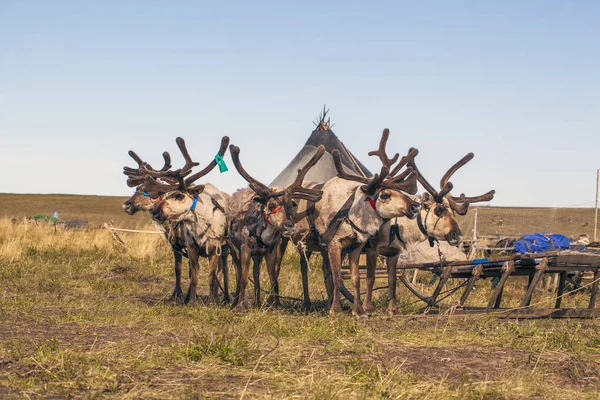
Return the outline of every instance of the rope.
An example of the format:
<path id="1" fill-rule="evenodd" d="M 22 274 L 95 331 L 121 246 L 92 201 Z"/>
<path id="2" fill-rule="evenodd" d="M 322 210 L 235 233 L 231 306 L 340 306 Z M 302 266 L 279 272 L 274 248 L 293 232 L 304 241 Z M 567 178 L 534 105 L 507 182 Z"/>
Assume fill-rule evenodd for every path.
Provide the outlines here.
<path id="1" fill-rule="evenodd" d="M 124 229 L 111 227 L 107 226 L 106 229 L 116 231 L 124 232 L 137 233 L 156 234 L 163 234 L 162 232 L 154 231 L 138 230 Z"/>
<path id="2" fill-rule="evenodd" d="M 292 297 L 290 297 L 280 295 L 276 295 L 281 299 L 285 299 L 299 302 L 303 302 L 305 300 L 301 299 Z M 272 291 L 268 291 L 264 289 L 260 288 L 259 289 L 259 290 L 267 294 L 271 295 L 272 293 Z M 252 279 L 250 278 L 247 279 L 254 285 L 255 287 L 255 285 Z"/>

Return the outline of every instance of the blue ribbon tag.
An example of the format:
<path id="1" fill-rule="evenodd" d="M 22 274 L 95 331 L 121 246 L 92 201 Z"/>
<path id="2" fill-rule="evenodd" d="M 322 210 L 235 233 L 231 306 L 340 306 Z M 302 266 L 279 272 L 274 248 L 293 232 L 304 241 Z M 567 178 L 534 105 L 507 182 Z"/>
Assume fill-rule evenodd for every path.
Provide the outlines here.
<path id="1" fill-rule="evenodd" d="M 227 167 L 225 162 L 222 156 L 218 154 L 217 154 L 214 159 L 217 164 L 219 168 L 220 173 L 223 173 L 228 171 L 228 167 Z"/>
<path id="2" fill-rule="evenodd" d="M 196 195 L 193 199 L 193 202 L 190 208 L 191 211 L 195 210 L 197 204 L 198 198 Z"/>

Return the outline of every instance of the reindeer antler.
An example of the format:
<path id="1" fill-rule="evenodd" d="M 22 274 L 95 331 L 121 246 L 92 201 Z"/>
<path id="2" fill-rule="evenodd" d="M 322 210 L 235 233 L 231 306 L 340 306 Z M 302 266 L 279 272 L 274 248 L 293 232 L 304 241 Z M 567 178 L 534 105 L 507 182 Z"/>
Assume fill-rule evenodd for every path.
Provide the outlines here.
<path id="1" fill-rule="evenodd" d="M 378 150 L 369 152 L 368 155 L 371 156 L 378 156 L 380 159 L 383 165 L 390 169 L 394 163 L 396 163 L 400 155 L 397 153 L 391 158 L 393 159 L 388 158 L 386 151 L 386 147 L 389 136 L 389 129 L 385 128 L 383 131 Z"/>
<path id="2" fill-rule="evenodd" d="M 281 191 L 275 191 L 251 176 L 242 165 L 239 156 L 240 150 L 238 146 L 231 145 L 230 150 L 233 162 L 236 169 L 244 179 L 248 182 L 251 189 L 261 198 L 265 200 L 269 198 L 274 198 L 283 196 L 290 199 L 302 199 L 315 202 L 319 201 L 322 195 L 322 191 L 303 187 L 302 184 L 305 177 L 309 170 L 318 162 L 325 152 L 325 148 L 322 144 L 318 147 L 316 152 L 311 158 L 308 163 L 298 170 L 298 174 L 296 178 L 288 187 Z"/>
<path id="3" fill-rule="evenodd" d="M 187 186 L 191 184 L 200 178 L 206 175 L 214 169 L 217 165 L 216 156 L 204 169 L 186 179 L 185 182 Z M 230 141 L 230 139 L 228 136 L 224 136 L 221 140 L 221 144 L 217 154 L 219 157 L 223 157 L 226 151 Z"/>
<path id="4" fill-rule="evenodd" d="M 230 145 L 230 151 L 233 163 L 236 169 L 241 176 L 248 182 L 250 187 L 259 197 L 264 198 L 268 198 L 272 196 L 272 190 L 267 186 L 261 182 L 251 176 L 245 169 L 242 165 L 239 157 L 240 151 L 239 147 L 234 145 Z"/>
<path id="5" fill-rule="evenodd" d="M 419 176 L 419 181 L 424 187 L 434 198 L 435 202 L 442 202 L 444 197 L 447 199 L 452 209 L 459 215 L 465 215 L 468 211 L 470 204 L 477 202 L 492 201 L 496 190 L 492 190 L 482 195 L 473 197 L 467 197 L 463 194 L 458 197 L 448 195 L 453 188 L 452 184 L 449 180 L 457 170 L 465 165 L 474 158 L 474 153 L 468 153 L 456 163 L 450 167 L 440 180 L 440 185 L 441 189 L 438 193 L 425 179 L 421 173 Z M 417 169 L 414 161 L 410 165 L 415 169 Z"/>
<path id="6" fill-rule="evenodd" d="M 184 191 L 191 188 L 192 183 L 210 172 L 217 164 L 214 159 L 201 171 L 185 179 L 199 163 L 193 161 L 187 149 L 185 140 L 179 136 L 176 140 L 177 145 L 183 155 L 185 162 L 183 167 L 174 171 L 162 169 L 161 171 L 153 171 L 143 168 L 145 172 L 145 179 L 144 183 L 147 191 L 151 196 L 156 196 L 170 191 L 177 190 Z M 226 150 L 230 137 L 224 136 L 221 141 L 221 145 L 218 154 L 222 157 Z M 197 192 L 201 192 L 204 185 L 193 186 Z M 159 181 L 158 179 L 164 180 L 164 183 Z"/>
<path id="7" fill-rule="evenodd" d="M 451 177 L 455 172 L 466 164 L 474 158 L 474 153 L 471 152 L 466 155 L 460 160 L 449 168 L 448 170 L 443 176 L 440 182 L 440 187 L 444 187 L 448 182 Z"/>
<path id="8" fill-rule="evenodd" d="M 325 151 L 325 145 L 320 145 L 315 153 L 308 163 L 298 170 L 298 174 L 294 182 L 285 189 L 285 193 L 292 198 L 298 199 L 302 199 L 313 202 L 318 202 L 321 198 L 323 193 L 321 190 L 305 188 L 302 185 L 306 175 L 310 169 L 316 165 L 323 155 Z"/>
<path id="9" fill-rule="evenodd" d="M 418 150 L 411 148 L 408 152 L 393 169 L 390 174 L 390 169 L 398 160 L 400 154 L 396 154 L 390 159 L 387 154 L 386 149 L 387 141 L 389 137 L 389 129 L 385 128 L 383 132 L 380 141 L 378 150 L 369 152 L 369 156 L 378 156 L 382 163 L 382 167 L 380 173 L 374 175 L 372 179 L 352 174 L 345 171 L 341 158 L 341 153 L 335 149 L 332 153 L 338 176 L 343 179 L 359 182 L 365 185 L 363 187 L 366 193 L 373 194 L 380 188 L 386 188 L 404 191 L 410 194 L 415 194 L 417 191 L 417 173 L 410 168 L 408 168 L 399 175 L 397 175 L 400 170 L 418 154 Z"/>
<path id="10" fill-rule="evenodd" d="M 452 184 L 448 182 L 442 186 L 439 193 L 426 179 L 422 173 L 421 173 L 414 160 L 409 161 L 408 165 L 414 170 L 418 172 L 418 180 L 423 186 L 426 190 L 428 192 L 432 195 L 436 202 L 442 202 L 443 197 L 453 188 Z"/>
<path id="11" fill-rule="evenodd" d="M 128 153 L 134 160 L 138 164 L 138 168 L 136 169 L 125 166 L 123 169 L 123 173 L 129 177 L 127 183 L 129 187 L 137 187 L 143 184 L 145 180 L 146 171 L 154 171 L 152 172 L 166 171 L 171 168 L 171 160 L 170 155 L 167 151 L 163 153 L 164 165 L 159 171 L 155 171 L 150 165 L 142 160 L 134 151 L 130 150 Z"/>

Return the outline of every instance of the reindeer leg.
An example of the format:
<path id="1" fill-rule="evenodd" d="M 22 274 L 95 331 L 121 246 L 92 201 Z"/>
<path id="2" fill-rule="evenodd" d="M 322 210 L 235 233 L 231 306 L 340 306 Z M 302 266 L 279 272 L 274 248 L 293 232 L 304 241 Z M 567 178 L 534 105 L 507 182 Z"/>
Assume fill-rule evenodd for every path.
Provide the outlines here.
<path id="1" fill-rule="evenodd" d="M 266 259 L 267 271 L 269 276 L 271 288 L 268 300 L 269 305 L 274 308 L 281 308 L 281 305 L 279 295 L 278 279 L 277 266 L 281 259 L 279 245 L 274 250 L 266 255 Z"/>
<path id="2" fill-rule="evenodd" d="M 330 314 L 342 311 L 341 298 L 340 299 L 341 291 L 341 287 L 343 283 L 341 269 L 342 256 L 340 243 L 332 242 L 329 245 L 327 252 L 328 252 L 329 263 L 333 280 L 333 292 L 332 303 L 330 309 Z"/>
<path id="3" fill-rule="evenodd" d="M 261 304 L 260 285 L 260 269 L 263 256 L 262 255 L 252 256 L 253 264 L 253 269 L 254 291 L 254 297 L 255 307 L 260 308 L 262 303 Z"/>
<path id="4" fill-rule="evenodd" d="M 352 282 L 354 287 L 354 300 L 352 314 L 359 317 L 365 314 L 361 301 L 360 284 L 359 261 L 363 246 L 359 246 L 359 247 L 351 252 L 348 257 L 350 266 L 350 270 L 352 278 Z"/>
<path id="5" fill-rule="evenodd" d="M 241 255 L 240 263 L 239 286 L 239 290 L 236 307 L 239 311 L 246 307 L 245 296 L 245 292 L 248 281 L 249 266 L 251 257 L 251 253 L 250 249 L 246 244 L 242 244 L 240 251 Z"/>
<path id="6" fill-rule="evenodd" d="M 197 299 L 196 290 L 198 281 L 199 267 L 199 254 L 194 244 L 190 246 L 186 246 L 187 248 L 189 262 L 190 268 L 190 283 L 187 294 L 186 293 L 185 303 L 192 306 L 197 304 Z"/>
<path id="7" fill-rule="evenodd" d="M 222 254 L 220 258 L 220 267 L 222 271 L 223 279 L 224 303 L 230 303 L 231 301 L 229 290 L 229 277 L 228 258 L 228 254 Z"/>
<path id="8" fill-rule="evenodd" d="M 388 281 L 390 300 L 388 308 L 388 313 L 391 315 L 395 315 L 398 313 L 397 300 L 397 294 L 396 296 L 397 288 L 397 263 L 399 256 L 397 253 L 397 255 L 386 257 L 386 264 L 388 272 Z"/>
<path id="9" fill-rule="evenodd" d="M 182 259 L 182 253 L 174 249 L 173 250 L 174 261 L 175 279 L 175 287 L 173 292 L 168 301 L 178 303 L 183 303 L 184 297 L 183 292 L 181 286 Z"/>
<path id="10" fill-rule="evenodd" d="M 324 284 L 326 288 L 327 296 L 328 301 L 327 306 L 329 308 L 333 305 L 333 292 L 334 290 L 333 285 L 333 281 L 332 272 L 329 260 L 328 253 L 323 251 L 321 252 L 322 258 L 322 269 L 324 280 Z"/>
<path id="11" fill-rule="evenodd" d="M 219 260 L 219 256 L 213 253 L 209 257 L 209 272 L 208 276 L 209 290 L 209 301 L 212 303 L 217 303 L 218 299 L 218 282 L 217 271 Z"/>
<path id="12" fill-rule="evenodd" d="M 303 310 L 306 315 L 311 310 L 312 306 L 310 299 L 308 283 L 308 266 L 309 268 L 308 262 L 312 254 L 313 253 L 306 253 L 306 259 L 303 254 L 300 254 L 301 273 L 302 277 L 303 293 Z"/>
<path id="13" fill-rule="evenodd" d="M 374 311 L 374 307 L 372 301 L 372 294 L 375 281 L 375 277 L 377 260 L 377 247 L 373 247 L 367 250 L 367 277 L 366 282 L 367 286 L 365 304 L 364 308 L 366 312 L 370 313 Z"/>
<path id="14" fill-rule="evenodd" d="M 232 259 L 234 266 L 236 278 L 236 287 L 232 304 L 232 309 L 238 305 L 240 292 L 240 286 L 242 270 L 241 261 L 238 257 L 239 252 L 235 252 L 231 252 Z"/>

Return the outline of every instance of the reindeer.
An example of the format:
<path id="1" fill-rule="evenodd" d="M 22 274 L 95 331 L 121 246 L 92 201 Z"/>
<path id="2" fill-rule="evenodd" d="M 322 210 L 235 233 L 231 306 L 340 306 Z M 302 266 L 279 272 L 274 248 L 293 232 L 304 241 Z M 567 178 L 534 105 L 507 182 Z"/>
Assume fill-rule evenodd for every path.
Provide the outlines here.
<path id="1" fill-rule="evenodd" d="M 304 199 L 300 201 L 291 220 L 292 224 L 290 239 L 299 246 L 302 253 L 301 260 L 301 267 L 304 295 L 303 306 L 306 312 L 311 306 L 308 290 L 308 260 L 313 252 L 321 252 L 323 260 L 322 267 L 330 305 L 330 314 L 341 311 L 340 293 L 345 289 L 342 282 L 341 271 L 342 252 L 348 252 L 352 272 L 355 295 L 354 299 L 353 314 L 358 315 L 364 314 L 360 300 L 360 284 L 358 278 L 358 261 L 362 248 L 377 232 L 388 219 L 404 216 L 415 218 L 419 211 L 419 204 L 403 193 L 415 194 L 417 190 L 417 174 L 410 168 L 399 174 L 402 169 L 418 152 L 413 150 L 393 167 L 399 157 L 398 153 L 391 159 L 386 157 L 380 173 L 370 179 L 346 173 L 343 167 L 340 152 L 333 151 L 334 162 L 339 176 L 323 184 L 307 184 L 307 189 L 321 190 L 323 194 L 321 200 L 317 202 Z M 390 132 L 386 129 L 382 134 L 383 150 Z M 285 209 L 279 208 L 274 214 L 283 213 Z M 272 265 L 270 269 L 277 271 Z"/>
<path id="2" fill-rule="evenodd" d="M 427 181 L 412 159 L 408 164 L 412 169 L 418 172 L 418 180 L 426 190 L 419 199 L 422 208 L 416 219 L 416 223 L 405 218 L 391 220 L 384 224 L 375 241 L 376 244 L 367 250 L 367 290 L 365 304 L 365 309 L 369 312 L 373 311 L 372 294 L 375 278 L 377 255 L 381 253 L 386 259 L 390 299 L 388 311 L 391 315 L 397 314 L 396 283 L 397 264 L 400 253 L 408 251 L 428 239 L 431 247 L 438 241 L 445 241 L 454 246 L 460 246 L 462 242 L 462 235 L 454 214 L 466 215 L 469 205 L 476 202 L 493 200 L 496 191 L 492 190 L 482 195 L 474 197 L 467 197 L 463 194 L 459 197 L 454 197 L 450 195 L 453 185 L 449 180 L 454 173 L 474 157 L 474 153 L 469 153 L 449 169 L 443 176 L 440 182 L 439 192 Z M 379 155 L 372 151 L 369 155 Z"/>
<path id="3" fill-rule="evenodd" d="M 145 166 L 140 167 L 140 177 L 143 177 L 143 188 L 151 199 L 156 199 L 154 207 L 150 210 L 153 220 L 166 229 L 165 233 L 174 250 L 187 255 L 190 263 L 190 284 L 184 302 L 193 306 L 197 302 L 196 289 L 198 278 L 198 256 L 208 257 L 210 266 L 209 277 L 210 299 L 216 302 L 218 291 L 217 268 L 221 267 L 223 273 L 225 302 L 229 301 L 228 285 L 227 254 L 223 250 L 226 225 L 225 212 L 229 196 L 219 191 L 212 185 L 192 185 L 196 181 L 206 175 L 218 164 L 214 159 L 201 171 L 191 176 L 187 177 L 199 163 L 192 161 L 182 138 L 177 138 L 176 142 L 185 160 L 184 167 L 174 171 L 164 168 L 158 172 Z M 180 284 L 181 262 L 176 265 L 176 291 L 179 285 L 178 295 L 182 295 Z M 217 156 L 222 157 L 227 149 L 229 138 L 224 136 Z"/>
<path id="4" fill-rule="evenodd" d="M 244 307 L 245 295 L 250 259 L 254 261 L 253 273 L 254 279 L 255 305 L 260 305 L 260 266 L 262 259 L 266 258 L 267 269 L 271 285 L 269 304 L 274 307 L 280 307 L 278 280 L 280 262 L 289 238 L 295 233 L 294 225 L 299 200 L 318 202 L 323 194 L 320 190 L 302 187 L 303 180 L 310 169 L 317 163 L 324 153 L 325 147 L 321 145 L 305 166 L 299 170 L 295 181 L 286 188 L 271 188 L 252 177 L 244 168 L 239 158 L 240 148 L 230 145 L 230 151 L 235 167 L 239 173 L 249 184 L 249 188 L 238 190 L 232 197 L 229 215 L 230 237 L 233 246 L 232 257 L 236 266 L 237 285 L 234 306 L 240 308 Z"/>
<path id="5" fill-rule="evenodd" d="M 129 187 L 135 187 L 136 191 L 123 205 L 123 211 L 129 215 L 133 215 L 137 212 L 148 212 L 154 208 L 158 203 L 161 198 L 153 198 L 145 191 L 144 186 L 146 171 L 154 171 L 150 165 L 142 160 L 134 151 L 129 151 L 129 155 L 134 159 L 138 165 L 137 169 L 132 168 L 125 166 L 123 173 L 128 176 L 127 183 Z M 187 256 L 183 239 L 183 232 L 179 229 L 174 230 L 171 222 L 160 223 L 154 220 L 152 221 L 156 229 L 164 234 L 171 247 L 174 259 L 175 285 L 173 292 L 168 300 L 177 303 L 183 302 L 184 298 L 181 286 L 182 258 Z M 163 172 L 168 170 L 172 167 L 170 156 L 168 152 L 164 152 L 163 157 L 166 164 L 158 171 Z M 164 178 L 172 183 L 177 182 Z"/>

